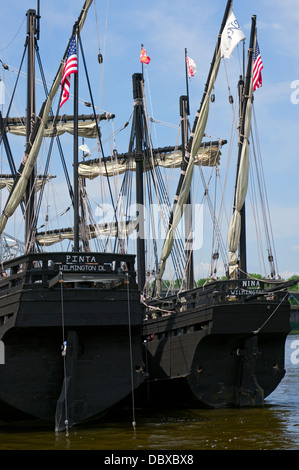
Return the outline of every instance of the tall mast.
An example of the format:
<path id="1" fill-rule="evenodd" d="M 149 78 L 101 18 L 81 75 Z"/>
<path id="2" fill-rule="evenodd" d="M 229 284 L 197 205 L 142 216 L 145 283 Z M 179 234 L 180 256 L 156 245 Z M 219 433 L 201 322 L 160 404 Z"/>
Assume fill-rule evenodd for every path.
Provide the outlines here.
<path id="1" fill-rule="evenodd" d="M 138 223 L 137 246 L 137 258 L 138 280 L 138 287 L 141 292 L 143 290 L 145 282 L 145 252 L 144 229 L 144 199 L 143 194 L 144 190 L 143 185 L 143 162 L 144 158 L 143 145 L 144 130 L 143 121 L 143 100 L 142 87 L 143 75 L 139 73 L 133 74 L 133 87 L 134 109 L 133 131 L 135 138 L 135 150 L 136 172 L 136 200 L 138 211 Z M 132 152 L 133 144 L 133 140 L 131 135 L 130 150 Z"/>
<path id="2" fill-rule="evenodd" d="M 28 145 L 31 137 L 31 133 L 35 122 L 36 116 L 35 85 L 35 63 L 36 19 L 36 10 L 27 10 L 27 69 L 27 108 L 26 131 L 26 144 Z M 33 169 L 32 173 L 29 179 L 25 196 L 25 242 L 27 244 L 27 251 L 34 251 L 34 245 L 31 241 L 32 226 L 34 215 L 35 198 L 34 189 L 35 170 Z"/>
<path id="3" fill-rule="evenodd" d="M 186 245 L 185 252 L 186 264 L 185 268 L 186 282 L 186 289 L 189 290 L 194 287 L 194 279 L 193 256 L 193 246 L 192 248 L 193 241 L 190 237 L 190 234 L 192 234 L 192 219 L 191 200 L 191 196 L 190 191 L 186 203 L 186 210 L 184 211 L 185 225 L 185 241 Z M 180 112 L 182 125 L 181 126 L 182 150 L 182 161 L 184 162 L 186 153 L 188 138 L 188 124 L 189 104 L 189 100 L 188 96 L 180 96 Z"/>
<path id="4" fill-rule="evenodd" d="M 74 135 L 73 144 L 74 142 L 73 155 L 73 161 L 74 167 L 73 174 L 74 196 L 74 251 L 77 252 L 79 251 L 79 197 L 78 164 L 78 107 L 78 73 L 74 73 Z M 78 41 L 78 22 L 74 28 L 74 33 L 76 37 L 76 41 Z M 79 61 L 78 58 L 78 43 L 77 46 L 77 65 Z"/>
<path id="5" fill-rule="evenodd" d="M 194 277 L 193 254 L 193 240 L 190 239 L 190 235 L 192 232 L 192 222 L 191 199 L 191 193 L 189 192 L 188 198 L 186 202 L 187 208 L 184 213 L 185 221 L 185 241 L 186 245 L 185 254 L 186 264 L 185 268 L 186 282 L 186 289 L 189 290 L 194 287 Z M 180 114 L 182 123 L 181 128 L 182 150 L 182 162 L 184 162 L 188 143 L 188 115 L 190 114 L 189 107 L 189 92 L 188 81 L 187 58 L 187 48 L 185 48 L 185 65 L 186 87 L 186 96 L 180 96 Z"/>
<path id="6" fill-rule="evenodd" d="M 249 94 L 251 81 L 252 65 L 256 25 L 256 17 L 255 14 L 252 18 L 252 22 L 250 39 L 246 72 L 245 83 L 241 80 L 239 82 L 240 106 L 241 122 L 239 136 L 238 156 L 236 180 L 235 198 L 236 198 L 237 182 L 239 174 L 239 171 L 242 148 L 244 141 L 244 137 L 245 119 L 247 103 L 249 98 Z M 246 277 L 247 269 L 246 237 L 246 226 L 245 205 L 245 201 L 240 212 L 241 218 L 241 227 L 239 247 L 239 277 L 242 278 Z"/>

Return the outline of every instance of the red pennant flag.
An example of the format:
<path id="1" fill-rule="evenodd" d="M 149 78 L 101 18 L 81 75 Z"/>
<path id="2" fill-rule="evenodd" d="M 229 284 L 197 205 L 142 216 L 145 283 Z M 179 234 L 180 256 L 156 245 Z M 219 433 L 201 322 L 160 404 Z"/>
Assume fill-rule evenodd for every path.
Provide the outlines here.
<path id="1" fill-rule="evenodd" d="M 151 59 L 150 58 L 147 54 L 145 49 L 143 48 L 142 47 L 140 54 L 140 62 L 142 63 L 149 64 Z"/>

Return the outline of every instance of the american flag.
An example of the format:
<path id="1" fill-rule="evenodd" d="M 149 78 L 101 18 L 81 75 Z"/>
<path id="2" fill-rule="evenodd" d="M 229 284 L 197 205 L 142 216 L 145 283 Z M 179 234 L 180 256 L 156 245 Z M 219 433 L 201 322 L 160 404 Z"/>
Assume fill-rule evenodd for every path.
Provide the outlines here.
<path id="1" fill-rule="evenodd" d="M 256 42 L 253 63 L 253 92 L 258 88 L 262 86 L 262 80 L 261 71 L 263 68 L 263 66 L 259 48 L 257 40 Z"/>
<path id="2" fill-rule="evenodd" d="M 63 70 L 63 75 L 61 85 L 63 88 L 60 105 L 60 107 L 67 101 L 69 97 L 70 83 L 70 78 L 71 74 L 78 72 L 77 57 L 76 38 L 73 36 L 70 43 L 66 58 L 65 64 Z"/>

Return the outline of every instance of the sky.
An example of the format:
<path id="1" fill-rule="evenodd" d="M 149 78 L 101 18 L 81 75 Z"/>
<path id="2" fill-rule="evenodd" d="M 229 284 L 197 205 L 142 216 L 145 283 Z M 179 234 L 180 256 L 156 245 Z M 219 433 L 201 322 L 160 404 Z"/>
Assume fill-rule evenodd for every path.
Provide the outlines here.
<path id="1" fill-rule="evenodd" d="M 161 124 L 155 126 L 152 136 L 154 145 L 160 147 L 176 144 L 179 120 L 179 96 L 186 94 L 185 61 L 185 47 L 197 66 L 197 73 L 189 80 L 190 120 L 192 126 L 196 111 L 199 107 L 218 33 L 226 4 L 224 0 L 151 0 L 145 1 L 98 0 L 91 6 L 82 34 L 82 42 L 92 85 L 96 88 L 95 103 L 98 108 L 115 114 L 114 130 L 122 127 L 130 117 L 133 107 L 132 74 L 141 72 L 139 56 L 142 43 L 152 61 L 144 68 L 145 86 L 149 115 Z M 246 37 L 246 48 L 249 42 L 251 15 L 257 15 L 258 38 L 263 64 L 263 86 L 255 92 L 254 103 L 269 206 L 280 275 L 286 277 L 299 273 L 299 229 L 298 172 L 299 152 L 297 143 L 299 103 L 299 4 L 297 0 L 253 0 L 249 2 L 234 0 L 233 11 Z M 73 22 L 78 18 L 84 0 L 41 0 L 41 11 L 39 49 L 47 82 L 51 85 L 71 34 Z M 16 76 L 12 69 L 18 69 L 23 51 L 26 31 L 26 10 L 36 8 L 36 0 L 15 0 L 1 3 L 0 10 L 2 20 L 0 34 L 0 60 L 10 66 L 10 71 L 0 68 L 0 78 L 11 88 Z M 231 127 L 231 114 L 228 120 L 227 87 L 234 95 L 242 64 L 242 47 L 238 46 L 232 56 L 220 70 L 215 90 L 218 114 L 212 125 L 212 136 L 229 140 Z M 118 135 L 117 148 L 119 153 L 127 151 L 128 135 L 127 130 Z M 86 88 L 80 81 L 80 99 L 89 100 Z M 104 59 L 101 67 L 97 59 L 99 47 Z M 63 110 L 67 114 L 73 113 L 70 101 Z M 227 148 L 224 148 L 221 162 L 225 165 Z M 87 114 L 91 110 L 85 107 L 78 111 Z M 40 86 L 37 91 L 38 99 L 41 95 Z M 249 226 L 249 240 L 252 233 Z M 108 146 L 107 155 L 112 150 Z"/>

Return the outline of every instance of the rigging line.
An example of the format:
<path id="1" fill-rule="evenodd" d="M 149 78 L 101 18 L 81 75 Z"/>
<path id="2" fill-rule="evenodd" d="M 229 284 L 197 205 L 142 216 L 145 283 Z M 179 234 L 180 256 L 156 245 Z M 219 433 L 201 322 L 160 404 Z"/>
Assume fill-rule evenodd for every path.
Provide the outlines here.
<path id="1" fill-rule="evenodd" d="M 278 309 L 288 296 L 289 295 L 288 290 L 287 292 L 279 304 L 274 310 L 268 318 L 258 329 L 253 331 L 253 334 L 258 334 L 261 330 L 268 322 L 272 317 Z"/>
<path id="2" fill-rule="evenodd" d="M 154 183 L 156 190 L 156 192 L 158 199 L 157 198 L 160 214 L 161 212 L 161 203 L 159 195 L 158 185 L 158 181 L 156 169 L 154 162 L 154 160 L 151 142 L 149 129 L 148 116 L 146 100 L 143 81 L 141 81 L 142 99 L 143 97 L 144 108 L 145 120 L 147 133 L 148 137 L 149 145 L 150 156 L 152 164 L 152 168 L 151 173 L 153 177 Z"/>
<path id="3" fill-rule="evenodd" d="M 225 252 L 224 244 L 222 239 L 221 232 L 216 215 L 215 218 L 212 217 L 213 224 L 215 224 L 216 230 L 216 234 L 218 238 L 220 250 L 223 261 L 225 265 L 228 265 L 228 261 Z M 205 188 L 205 193 L 209 208 L 211 215 L 213 214 L 213 207 L 210 198 L 208 189 L 210 180 L 207 184 L 205 180 L 203 173 L 202 168 L 200 168 L 200 173 L 203 184 L 204 190 Z M 210 175 L 210 179 L 211 179 L 212 175 Z"/>
<path id="4" fill-rule="evenodd" d="M 143 80 L 141 80 L 141 84 L 142 96 L 144 107 L 144 112 L 145 118 L 146 128 L 149 144 L 150 153 L 150 157 L 152 162 L 153 171 L 154 177 L 155 175 L 155 170 L 154 160 L 151 142 L 149 127 L 148 118 L 147 108 L 145 94 L 144 88 L 144 84 Z M 156 189 L 156 193 L 158 194 L 156 181 L 155 180 Z M 159 198 L 158 200 L 158 205 L 159 203 Z"/>
<path id="5" fill-rule="evenodd" d="M 266 234 L 266 239 L 268 243 L 268 247 L 270 247 L 270 240 L 269 233 L 267 225 L 267 218 L 265 210 L 265 203 L 262 184 L 260 178 L 260 172 L 262 172 L 262 164 L 258 165 L 257 155 L 254 144 L 254 140 L 252 138 L 252 142 L 254 159 L 256 167 L 257 179 L 260 196 L 262 206 L 262 210 L 264 226 Z"/>
<path id="6" fill-rule="evenodd" d="M 26 52 L 27 47 L 27 43 L 26 41 L 25 45 L 22 58 L 17 77 L 13 91 L 10 101 L 7 111 L 6 116 L 4 119 L 4 124 L 3 122 L 4 128 L 7 124 L 7 122 L 11 107 L 12 106 L 16 90 L 20 75 L 20 72 L 22 67 Z M 3 136 L 1 134 L 0 139 L 0 144 L 1 144 Z"/>
<path id="7" fill-rule="evenodd" d="M 84 65 L 87 82 L 90 95 L 91 98 L 93 111 L 95 116 L 96 116 L 95 108 L 92 94 L 90 84 L 89 78 L 87 70 L 85 58 L 81 39 L 80 35 L 78 35 L 79 42 L 82 56 Z M 112 204 L 113 205 L 116 221 L 117 219 L 117 215 L 113 197 L 110 183 L 109 178 L 107 178 L 108 186 Z M 103 150 L 101 138 L 99 130 L 97 125 L 97 127 L 99 144 L 102 152 L 103 157 L 104 157 L 104 152 Z M 108 171 L 107 170 L 105 158 L 103 158 L 105 167 L 106 172 Z"/>
<path id="8" fill-rule="evenodd" d="M 10 72 L 15 73 L 19 73 L 19 75 L 23 78 L 27 78 L 27 73 L 23 71 L 20 70 L 20 71 L 11 65 L 5 64 L 0 60 L 1 63 L 7 67 Z M 79 103 L 86 106 L 86 107 L 90 107 L 92 105 L 86 99 L 78 97 L 78 103 Z M 35 77 L 35 83 L 39 85 L 43 85 L 43 80 L 42 80 L 37 77 Z M 95 106 L 96 109 L 103 112 L 107 112 L 107 110 L 99 107 Z M 68 99 L 74 101 L 74 95 L 71 92 Z M 48 91 L 50 90 L 51 86 L 52 85 L 46 82 L 46 84 Z"/>
<path id="9" fill-rule="evenodd" d="M 102 90 L 104 102 L 105 111 L 107 112 L 107 104 L 105 92 L 104 78 L 103 67 L 103 60 L 100 60 L 101 53 L 100 50 L 100 46 L 99 31 L 96 6 L 96 1 L 94 1 L 97 32 L 98 45 L 99 49 L 99 54 L 98 58 L 100 65 L 101 76 L 102 84 Z M 104 44 L 104 50 L 105 52 L 106 45 L 107 29 L 108 21 L 109 1 L 110 0 L 107 0 L 107 4 L 106 23 L 105 27 Z M 110 135 L 110 129 L 109 122 L 107 123 L 108 135 Z M 109 144 L 111 141 L 109 136 L 109 138 Z M 110 147 L 110 152 L 111 150 L 111 145 Z"/>
<path id="10" fill-rule="evenodd" d="M 117 210 L 118 214 L 125 215 L 125 220 L 129 219 L 128 215 L 128 211 L 131 205 L 132 194 L 131 190 L 132 172 L 129 167 L 129 160 L 127 160 L 126 165 L 127 168 L 125 172 L 119 192 L 119 196 L 117 199 Z M 127 237 L 125 236 L 126 249 L 128 250 L 128 244 L 129 234 L 127 234 Z M 122 216 L 120 221 L 123 222 Z"/>
<path id="11" fill-rule="evenodd" d="M 150 102 L 151 112 L 153 115 L 153 108 L 151 96 L 150 85 L 149 77 L 147 67 L 145 67 L 146 79 L 148 89 L 148 93 Z M 156 142 L 157 140 L 156 127 L 154 127 L 155 136 Z M 146 110 L 146 115 L 148 119 L 149 117 Z M 148 131 L 148 132 L 150 136 L 149 128 Z M 145 97 L 145 92 L 144 95 Z M 144 84 L 143 85 L 144 87 Z"/>
<path id="12" fill-rule="evenodd" d="M 234 140 L 236 133 L 238 129 L 238 125 L 236 121 L 237 100 L 238 93 L 238 89 L 236 87 L 236 93 L 234 101 L 235 105 L 233 108 L 232 106 L 233 116 L 230 135 L 229 141 L 228 154 L 228 155 L 226 167 L 224 183 L 223 190 L 223 194 L 225 195 L 229 171 L 230 161 L 231 161 L 232 149 L 234 144 Z M 224 197 L 223 196 L 222 202 L 220 207 L 221 207 L 225 205 L 224 201 Z"/>
<path id="13" fill-rule="evenodd" d="M 73 191 L 72 186 L 68 172 L 67 167 L 64 156 L 61 143 L 59 136 L 56 136 L 56 141 L 62 164 L 70 197 L 73 204 Z M 38 48 L 36 50 L 36 54 L 42 79 L 42 81 L 44 88 L 46 99 L 48 96 L 49 92 L 46 81 L 41 59 Z M 53 127 L 55 124 L 56 120 L 58 116 L 59 108 L 57 108 L 57 111 L 55 116 L 53 120 Z M 52 107 L 51 107 L 50 111 L 50 115 L 53 116 L 54 115 Z M 48 160 L 49 160 L 47 164 L 49 167 L 50 159 L 50 154 L 48 154 Z M 51 139 L 55 139 L 54 135 Z M 62 119 L 62 115 L 61 118 L 59 119 Z"/>
<path id="14" fill-rule="evenodd" d="M 64 307 L 63 286 L 63 275 L 61 271 L 60 273 L 60 282 L 61 290 L 60 288 L 61 298 L 61 310 L 62 332 L 62 339 L 63 341 L 62 346 L 62 351 L 64 370 L 64 387 L 65 409 L 65 418 L 66 434 L 68 437 L 68 414 L 67 397 L 66 370 L 66 349 L 63 349 L 66 345 L 65 337 L 65 333 L 64 312 Z"/>
<path id="15" fill-rule="evenodd" d="M 129 336 L 130 359 L 131 375 L 131 387 L 132 387 L 131 391 L 132 395 L 132 414 L 133 418 L 132 425 L 135 430 L 136 425 L 135 408 L 134 385 L 133 368 L 132 347 L 131 326 L 130 305 L 130 300 L 129 279 L 129 275 L 130 274 L 126 273 L 127 293 L 128 318 Z"/>
<path id="16" fill-rule="evenodd" d="M 173 249 L 171 253 L 172 263 L 173 261 L 173 266 L 177 266 L 177 271 L 179 272 L 178 277 L 179 275 L 182 280 L 184 276 L 183 274 L 185 270 L 185 267 L 181 265 L 183 265 L 183 261 L 178 262 L 179 259 L 182 259 L 180 254 L 184 252 L 184 245 L 183 241 L 181 237 L 177 237 L 175 236 L 173 244 Z M 168 211 L 167 214 L 165 209 L 164 220 L 164 228 L 167 229 L 168 220 L 167 217 L 170 213 Z M 162 188 L 164 185 L 164 181 L 162 177 L 161 170 L 162 169 L 158 168 L 157 175 L 160 175 Z M 165 189 L 165 194 L 167 197 L 167 206 L 170 211 L 170 202 L 166 188 Z M 178 229 L 175 230 L 175 235 L 178 234 Z"/>
<path id="17" fill-rule="evenodd" d="M 166 213 L 165 205 L 170 209 L 170 202 L 167 191 L 164 185 L 164 181 L 162 177 L 161 170 L 158 166 L 157 168 L 157 173 L 156 173 L 158 184 L 160 181 L 160 185 L 158 185 L 158 189 L 160 188 L 159 194 L 162 201 L 166 201 L 166 204 L 163 204 L 162 205 L 161 215 L 163 216 L 164 225 L 164 229 L 167 229 L 167 218 L 168 212 Z M 177 258 L 180 258 L 180 254 L 184 249 L 182 240 L 175 238 L 173 246 L 173 250 L 171 254 L 173 265 L 176 266 L 177 262 Z M 180 271 L 181 278 L 183 275 L 182 269 L 178 266 L 178 270 Z M 161 190 L 164 190 L 164 195 L 162 194 Z M 174 232 L 177 233 L 177 230 Z M 152 175 L 152 170 L 151 173 Z M 164 207 L 164 212 L 163 210 Z"/>
<path id="18" fill-rule="evenodd" d="M 170 123 L 163 121 L 155 119 L 151 117 L 149 117 L 149 119 L 152 123 L 165 125 L 165 126 L 177 129 L 178 127 L 179 129 L 179 125 Z"/>
<path id="19" fill-rule="evenodd" d="M 270 244 L 269 237 L 267 231 L 267 222 L 265 214 L 265 209 L 264 204 L 263 197 L 261 193 L 261 189 L 259 179 L 257 164 L 255 152 L 254 153 L 254 159 L 256 167 L 258 181 L 258 185 L 261 202 L 262 209 L 261 210 L 262 212 L 261 219 L 263 222 L 264 229 L 266 237 L 266 244 L 268 248 L 270 248 Z M 265 273 L 267 272 L 265 265 L 263 253 L 262 248 L 262 241 L 260 225 L 258 220 L 259 233 L 259 237 L 261 254 L 263 261 Z M 255 213 L 255 207 L 257 213 L 258 211 L 257 198 L 255 200 L 255 204 L 252 208 L 254 213 Z M 253 193 L 255 194 L 254 188 L 253 186 Z M 272 273 L 273 268 L 272 266 L 271 271 Z M 252 179 L 253 181 L 253 177 L 252 175 Z"/>
<path id="20" fill-rule="evenodd" d="M 155 229 L 155 221 L 153 211 L 153 201 L 151 188 L 150 181 L 150 177 L 147 173 L 146 178 L 146 179 L 148 183 L 147 187 L 148 187 L 150 215 L 150 220 L 152 221 L 151 226 L 152 230 L 153 244 L 154 258 L 156 266 L 156 269 L 158 269 L 158 260 L 157 241 L 157 235 Z M 149 236 L 150 238 L 150 233 Z"/>
<path id="21" fill-rule="evenodd" d="M 38 219 L 40 212 L 41 205 L 44 192 L 44 187 L 45 189 L 46 181 L 42 186 L 40 192 L 38 200 L 37 206 L 34 217 L 33 226 L 33 230 L 37 231 L 36 230 L 36 227 Z M 48 93 L 48 89 L 47 89 L 45 77 L 39 52 L 38 48 L 36 46 L 36 54 L 44 87 L 45 95 L 47 99 Z M 48 152 L 48 157 L 47 157 L 45 166 L 44 173 L 47 176 L 48 172 L 50 161 L 53 150 L 54 138 L 52 138 L 50 142 L 50 144 Z M 50 113 L 53 114 L 52 109 L 52 107 Z M 32 233 L 32 237 L 34 237 L 33 231 Z"/>
<path id="22" fill-rule="evenodd" d="M 151 141 L 150 136 L 148 118 L 147 108 L 143 81 L 141 81 L 141 85 L 142 95 L 144 105 L 144 109 L 146 128 L 148 139 L 149 145 L 150 157 L 152 164 L 152 168 L 151 173 L 154 181 L 154 185 L 156 189 L 157 201 L 158 201 L 159 211 L 161 214 L 161 204 L 158 187 L 158 180 L 154 160 Z"/>
<path id="23" fill-rule="evenodd" d="M 47 182 L 45 179 L 40 189 L 37 205 L 34 216 L 33 223 L 33 231 L 37 230 L 36 226 L 37 224 L 43 197 L 44 193 L 44 190 Z M 52 154 L 53 150 L 53 140 L 51 140 L 48 152 L 48 156 L 46 161 L 45 170 L 44 174 L 47 175 L 48 173 L 49 166 L 50 160 L 50 154 Z M 37 181 L 37 176 L 36 174 L 35 181 Z M 34 236 L 33 234 L 32 232 L 32 236 Z"/>
<path id="24" fill-rule="evenodd" d="M 229 101 L 232 106 L 232 108 L 233 110 L 237 103 L 236 97 L 235 99 L 232 98 L 230 86 L 228 74 L 227 69 L 227 62 L 225 58 L 223 58 L 224 67 L 227 84 L 227 86 L 229 94 Z M 243 76 L 242 72 L 240 72 L 241 77 Z M 235 106 L 234 104 L 235 102 Z M 234 113 L 233 114 L 234 116 Z"/>
<path id="25" fill-rule="evenodd" d="M 258 215 L 258 208 L 256 192 L 255 187 L 253 183 L 253 179 L 254 179 L 252 174 L 253 170 L 250 165 L 249 171 L 250 173 L 250 185 L 248 188 L 248 193 L 251 203 L 252 211 L 254 220 L 257 242 L 258 240 L 258 254 L 260 261 L 260 265 L 262 261 L 262 263 L 264 267 L 264 272 L 266 275 L 267 270 L 265 265 L 263 253 L 263 246 L 261 234 L 260 219 Z M 252 185 L 252 190 L 251 188 Z"/>
<path id="26" fill-rule="evenodd" d="M 261 219 L 263 222 L 266 238 L 266 244 L 269 249 L 271 247 L 268 233 L 266 216 L 265 211 L 265 205 L 264 198 L 262 192 L 263 191 L 261 186 L 260 177 L 260 170 L 258 167 L 258 163 L 257 158 L 254 141 L 252 137 L 253 156 L 253 160 L 255 164 L 258 185 L 260 199 L 262 210 L 262 214 Z M 262 244 L 261 229 L 260 231 L 260 240 L 261 246 L 262 248 Z M 258 210 L 257 200 L 257 196 L 256 198 L 256 206 L 255 206 Z M 267 272 L 266 268 L 264 266 L 265 272 L 266 273 Z M 263 260 L 264 262 L 264 258 L 263 256 Z M 253 181 L 253 176 L 252 179 Z"/>
<path id="27" fill-rule="evenodd" d="M 89 219 L 91 223 L 92 224 L 96 225 L 96 221 L 94 215 L 94 211 L 92 210 L 91 201 L 90 203 L 90 198 L 86 193 L 86 202 Z M 99 241 L 98 237 L 93 240 L 90 241 L 100 248 L 102 246 L 102 242 L 101 238 Z M 95 251 L 94 249 L 93 251 Z M 100 252 L 100 249 L 99 250 Z"/>
<path id="28" fill-rule="evenodd" d="M 25 15 L 20 26 L 17 32 L 10 42 L 9 41 L 8 45 L 1 49 L 0 48 L 0 52 L 4 51 L 4 50 L 8 49 L 8 48 L 16 38 L 18 35 L 21 29 L 22 28 L 26 18 L 26 17 Z"/>
<path id="29" fill-rule="evenodd" d="M 211 276 L 212 274 L 212 268 L 214 268 L 214 274 L 216 273 L 217 269 L 217 259 L 215 259 L 214 258 L 214 254 L 216 253 L 216 249 L 215 247 L 216 245 L 215 240 L 216 236 L 215 231 L 215 225 L 213 222 L 212 238 L 212 242 L 211 259 Z M 216 218 L 216 214 L 217 188 L 217 169 L 215 169 L 215 173 L 216 173 L 215 177 L 214 190 L 214 195 L 213 214 L 213 220 L 217 219 Z M 219 249 L 219 241 L 217 238 L 217 245 Z M 212 260 L 214 259 L 214 260 L 214 264 Z"/>
<path id="30" fill-rule="evenodd" d="M 70 209 L 70 207 L 69 206 L 66 210 L 65 207 L 65 199 L 63 199 L 63 202 L 60 198 L 60 194 L 56 192 L 55 187 L 52 182 L 50 179 L 49 183 L 52 187 L 52 190 L 56 197 L 54 197 L 55 207 L 55 213 L 57 214 L 56 216 L 52 218 L 50 222 L 56 219 L 57 221 L 59 216 L 60 217 L 67 214 L 67 219 L 70 226 L 71 226 L 72 222 L 70 218 L 68 217 L 68 213 Z M 56 202 L 58 201 L 59 204 L 62 210 L 62 211 L 58 213 Z"/>
<path id="31" fill-rule="evenodd" d="M 167 191 L 165 187 L 163 178 L 162 177 L 160 168 L 158 166 L 157 171 L 157 180 L 159 184 L 158 188 L 160 188 L 160 196 L 161 200 L 166 201 L 167 204 L 162 204 L 163 217 L 164 223 L 164 229 L 168 228 L 167 227 L 167 219 L 168 211 L 166 214 L 166 209 L 165 205 L 170 209 L 170 202 Z M 177 266 L 177 260 L 180 256 L 180 254 L 184 249 L 182 240 L 180 238 L 178 239 L 175 238 L 173 246 L 173 250 L 171 254 L 173 266 Z M 183 272 L 182 268 L 178 264 L 177 269 L 179 272 L 180 277 L 183 277 Z M 177 233 L 177 230 L 174 232 Z M 163 194 L 162 192 L 163 189 Z M 164 212 L 163 210 L 164 207 Z"/>
<path id="32" fill-rule="evenodd" d="M 255 109 L 253 105 L 253 112 L 254 124 L 256 131 L 255 130 L 257 138 L 256 136 L 257 141 L 258 153 L 260 163 L 261 173 L 261 178 L 263 185 L 266 203 L 265 203 L 267 210 L 269 223 L 270 227 L 270 231 L 272 239 L 272 244 L 274 252 L 277 272 L 279 272 L 278 268 L 276 251 L 271 220 L 269 206 L 266 189 L 265 179 L 264 174 L 261 156 L 261 152 L 259 143 L 257 127 L 257 122 L 256 120 Z"/>

